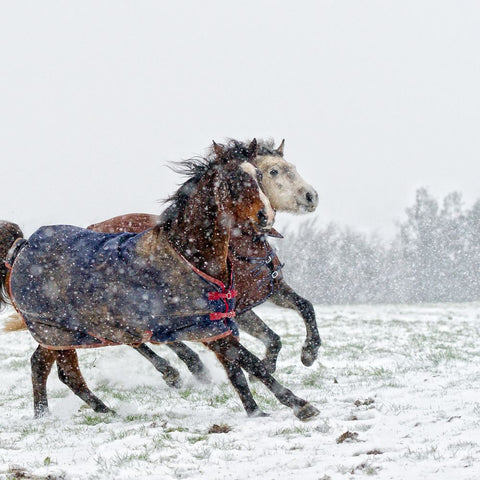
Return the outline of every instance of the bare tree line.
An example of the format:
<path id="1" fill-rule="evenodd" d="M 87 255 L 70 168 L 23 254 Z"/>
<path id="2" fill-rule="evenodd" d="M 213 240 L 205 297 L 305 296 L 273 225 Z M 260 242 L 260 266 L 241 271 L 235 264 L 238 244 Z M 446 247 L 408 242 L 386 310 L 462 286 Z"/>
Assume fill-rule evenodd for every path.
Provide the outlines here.
<path id="1" fill-rule="evenodd" d="M 406 210 L 406 219 L 397 225 L 394 239 L 390 242 L 333 224 L 321 227 L 314 220 L 303 223 L 297 231 L 287 232 L 286 239 L 277 243 L 281 259 L 286 262 L 285 275 L 288 282 L 302 294 L 315 303 L 339 304 L 352 303 L 407 303 L 430 302 L 463 302 L 480 300 L 480 198 L 469 210 L 464 207 L 461 194 L 454 192 L 447 195 L 440 204 L 424 187 L 416 191 L 415 203 Z"/>

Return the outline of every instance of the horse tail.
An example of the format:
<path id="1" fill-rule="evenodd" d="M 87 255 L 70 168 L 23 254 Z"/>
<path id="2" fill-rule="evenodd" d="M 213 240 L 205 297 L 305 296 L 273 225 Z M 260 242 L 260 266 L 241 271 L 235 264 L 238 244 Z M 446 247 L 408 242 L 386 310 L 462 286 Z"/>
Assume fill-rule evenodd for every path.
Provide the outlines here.
<path id="1" fill-rule="evenodd" d="M 27 329 L 26 323 L 24 321 L 17 312 L 14 312 L 6 319 L 0 331 L 4 333 L 16 331 L 23 330 Z"/>
<path id="2" fill-rule="evenodd" d="M 8 303 L 8 295 L 6 283 L 8 270 L 5 262 L 8 252 L 15 241 L 19 238 L 23 238 L 23 234 L 19 226 L 13 223 L 5 221 L 0 221 L 0 308 Z"/>

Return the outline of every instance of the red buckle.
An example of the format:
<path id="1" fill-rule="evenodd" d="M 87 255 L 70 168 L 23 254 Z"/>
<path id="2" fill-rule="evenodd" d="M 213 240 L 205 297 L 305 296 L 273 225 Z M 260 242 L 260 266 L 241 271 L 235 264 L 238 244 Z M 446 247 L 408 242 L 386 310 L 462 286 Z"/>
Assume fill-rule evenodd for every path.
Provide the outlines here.
<path id="1" fill-rule="evenodd" d="M 235 289 L 232 289 L 226 292 L 208 292 L 208 300 L 214 300 L 225 299 L 229 300 L 236 297 L 237 293 Z"/>
<path id="2" fill-rule="evenodd" d="M 216 312 L 210 313 L 210 320 L 213 321 L 221 320 L 225 318 L 234 318 L 235 316 L 235 311 L 231 311 L 227 312 Z"/>

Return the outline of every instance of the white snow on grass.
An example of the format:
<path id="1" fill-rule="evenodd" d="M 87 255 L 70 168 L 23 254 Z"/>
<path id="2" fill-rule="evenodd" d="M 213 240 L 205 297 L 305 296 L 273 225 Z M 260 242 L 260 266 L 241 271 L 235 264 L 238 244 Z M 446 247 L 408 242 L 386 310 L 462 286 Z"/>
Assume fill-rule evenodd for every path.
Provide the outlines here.
<path id="1" fill-rule="evenodd" d="M 194 345 L 214 377 L 212 385 L 199 385 L 166 347 L 153 347 L 181 370 L 185 385 L 179 390 L 170 389 L 151 365 L 129 347 L 114 347 L 79 351 L 80 363 L 87 382 L 94 392 L 117 412 L 117 416 L 94 413 L 65 387 L 52 371 L 48 385 L 51 416 L 40 420 L 33 419 L 29 358 L 36 345 L 27 331 L 0 335 L 0 479 L 201 479 L 324 480 L 364 478 L 395 479 L 476 480 L 480 478 L 480 304 L 372 306 L 318 306 L 316 312 L 323 343 L 318 361 L 309 369 L 300 363 L 300 351 L 304 338 L 304 328 L 299 317 L 291 311 L 268 306 L 257 309 L 262 318 L 282 336 L 283 344 L 276 377 L 285 385 L 320 409 L 320 416 L 304 424 L 257 382 L 252 387 L 261 407 L 271 414 L 266 418 L 248 418 L 214 356 L 201 346 Z M 258 354 L 263 352 L 262 344 L 244 334 L 241 341 Z M 226 424 L 232 429 L 227 433 L 207 433 L 213 424 Z M 12 312 L 6 311 L 0 317 L 1 321 Z"/>

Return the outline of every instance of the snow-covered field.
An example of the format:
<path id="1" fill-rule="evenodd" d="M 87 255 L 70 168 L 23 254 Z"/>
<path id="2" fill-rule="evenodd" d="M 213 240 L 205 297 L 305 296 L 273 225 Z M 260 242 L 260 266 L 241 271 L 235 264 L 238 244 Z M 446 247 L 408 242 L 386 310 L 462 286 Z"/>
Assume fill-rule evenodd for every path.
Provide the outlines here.
<path id="1" fill-rule="evenodd" d="M 261 407 L 271 414 L 268 418 L 248 419 L 211 352 L 197 348 L 215 378 L 212 385 L 199 385 L 165 347 L 154 347 L 181 369 L 185 385 L 179 390 L 171 390 L 149 363 L 127 346 L 78 351 L 83 372 L 90 386 L 118 415 L 99 415 L 87 408 L 52 374 L 48 384 L 51 415 L 43 420 L 33 420 L 29 359 L 35 345 L 27 331 L 0 335 L 0 478 L 71 479 L 251 479 L 274 480 L 289 479 L 314 480 L 363 478 L 459 480 L 480 479 L 480 304 L 450 305 L 316 307 L 323 343 L 319 360 L 310 369 L 301 365 L 299 357 L 304 333 L 300 319 L 292 312 L 267 306 L 258 309 L 259 314 L 284 338 L 277 378 L 296 393 L 310 401 L 320 409 L 321 415 L 308 423 L 298 421 L 289 409 L 280 405 L 262 385 L 252 384 Z M 242 342 L 259 354 L 262 350 L 261 344 L 245 335 Z M 213 424 L 229 426 L 229 433 L 208 433 Z M 0 320 L 7 317 L 10 311 L 1 313 Z"/>

